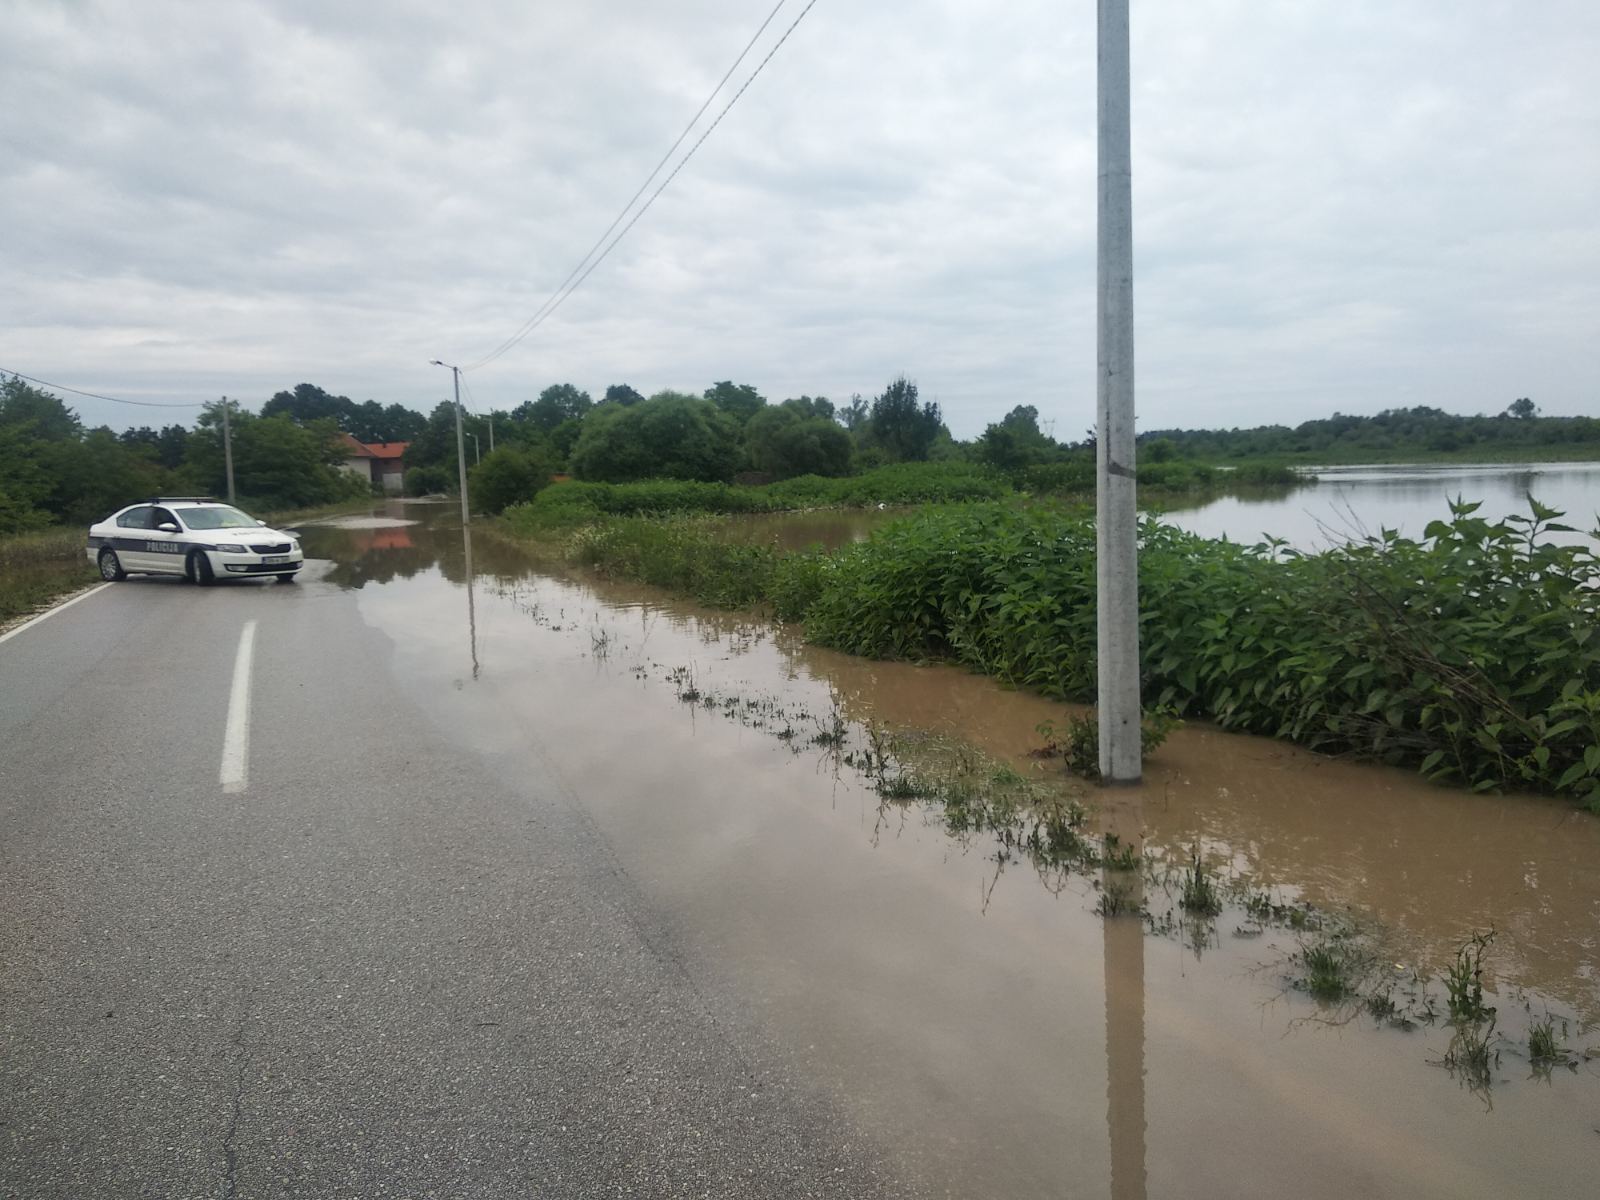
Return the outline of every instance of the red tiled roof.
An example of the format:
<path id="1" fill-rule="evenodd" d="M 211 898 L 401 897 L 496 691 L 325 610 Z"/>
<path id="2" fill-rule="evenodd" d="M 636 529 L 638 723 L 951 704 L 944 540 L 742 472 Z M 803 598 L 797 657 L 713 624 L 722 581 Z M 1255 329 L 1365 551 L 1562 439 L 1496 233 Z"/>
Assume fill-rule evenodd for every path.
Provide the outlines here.
<path id="1" fill-rule="evenodd" d="M 342 444 L 352 457 L 383 459 L 400 459 L 408 447 L 409 443 L 403 442 L 367 444 L 362 443 L 349 434 L 341 431 L 340 436 Z"/>

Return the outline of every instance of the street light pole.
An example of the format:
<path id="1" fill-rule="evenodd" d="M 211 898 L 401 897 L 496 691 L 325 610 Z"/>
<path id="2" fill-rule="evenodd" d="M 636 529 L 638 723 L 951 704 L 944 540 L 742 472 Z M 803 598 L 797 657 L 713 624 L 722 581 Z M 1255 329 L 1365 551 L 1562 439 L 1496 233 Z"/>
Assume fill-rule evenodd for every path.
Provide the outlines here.
<path id="1" fill-rule="evenodd" d="M 1141 777 L 1141 719 L 1139 670 L 1133 313 L 1129 18 L 1129 0 L 1098 0 L 1098 154 L 1097 609 L 1099 768 L 1106 783 L 1138 783 Z"/>
<path id="2" fill-rule="evenodd" d="M 470 433 L 467 435 L 473 438 L 475 449 L 475 465 L 481 464 L 481 445 L 477 433 Z"/>
<path id="3" fill-rule="evenodd" d="M 449 368 L 453 372 L 455 420 L 458 450 L 458 466 L 461 503 L 461 514 L 463 526 L 468 526 L 470 522 L 467 478 L 464 453 L 464 444 L 460 395 L 459 368 L 438 360 L 430 360 L 431 364 Z"/>

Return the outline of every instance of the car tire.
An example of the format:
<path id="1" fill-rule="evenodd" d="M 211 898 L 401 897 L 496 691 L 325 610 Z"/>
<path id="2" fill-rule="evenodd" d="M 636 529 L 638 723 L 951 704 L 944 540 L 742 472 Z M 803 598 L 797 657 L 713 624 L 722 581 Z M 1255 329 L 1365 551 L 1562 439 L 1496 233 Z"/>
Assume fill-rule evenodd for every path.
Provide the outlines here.
<path id="1" fill-rule="evenodd" d="M 296 573 L 291 571 L 290 573 L 278 574 L 277 579 L 277 583 L 292 583 L 295 581 Z"/>
<path id="2" fill-rule="evenodd" d="M 115 551 L 109 548 L 103 548 L 97 557 L 98 566 L 102 579 L 108 582 L 115 582 L 125 580 L 127 576 Z"/>
<path id="3" fill-rule="evenodd" d="M 205 553 L 197 551 L 191 553 L 186 564 L 186 576 L 199 586 L 208 586 L 214 581 L 214 573 L 208 557 Z"/>

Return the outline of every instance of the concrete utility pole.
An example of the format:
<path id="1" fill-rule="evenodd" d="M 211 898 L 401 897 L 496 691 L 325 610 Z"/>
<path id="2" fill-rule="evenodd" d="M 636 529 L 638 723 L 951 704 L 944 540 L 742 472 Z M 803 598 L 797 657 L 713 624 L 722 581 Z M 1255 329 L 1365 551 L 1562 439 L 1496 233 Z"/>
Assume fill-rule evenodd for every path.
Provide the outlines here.
<path id="1" fill-rule="evenodd" d="M 432 365 L 446 367 L 452 371 L 454 384 L 454 403 L 458 453 L 458 466 L 461 501 L 461 515 L 464 528 L 470 525 L 469 505 L 460 396 L 459 368 L 438 360 L 430 360 Z"/>
<path id="2" fill-rule="evenodd" d="M 231 429 L 229 411 L 231 404 L 227 397 L 222 396 L 222 407 L 225 460 L 227 491 L 227 497 L 229 504 L 234 503 L 236 499 L 233 462 L 231 443 Z"/>
<path id="3" fill-rule="evenodd" d="M 1141 714 L 1139 673 L 1132 254 L 1129 16 L 1129 0 L 1098 0 L 1098 184 L 1097 591 L 1099 768 L 1106 783 L 1137 783 L 1141 777 Z"/>

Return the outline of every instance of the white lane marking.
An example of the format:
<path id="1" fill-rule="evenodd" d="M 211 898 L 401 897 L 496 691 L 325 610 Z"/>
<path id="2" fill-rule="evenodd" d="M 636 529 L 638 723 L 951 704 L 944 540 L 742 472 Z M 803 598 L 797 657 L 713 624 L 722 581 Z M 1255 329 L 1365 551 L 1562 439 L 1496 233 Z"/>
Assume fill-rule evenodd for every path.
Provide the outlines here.
<path id="1" fill-rule="evenodd" d="M 225 731 L 219 778 L 225 793 L 243 792 L 247 786 L 250 687 L 257 620 L 249 620 L 243 627 L 236 658 Z"/>
<path id="2" fill-rule="evenodd" d="M 110 586 L 110 583 L 102 583 L 34 617 L 0 636 L 1 644 L 20 633 Z"/>

